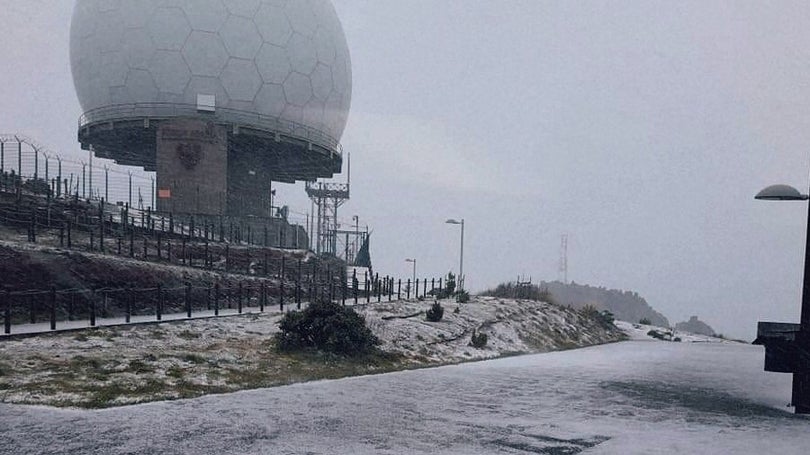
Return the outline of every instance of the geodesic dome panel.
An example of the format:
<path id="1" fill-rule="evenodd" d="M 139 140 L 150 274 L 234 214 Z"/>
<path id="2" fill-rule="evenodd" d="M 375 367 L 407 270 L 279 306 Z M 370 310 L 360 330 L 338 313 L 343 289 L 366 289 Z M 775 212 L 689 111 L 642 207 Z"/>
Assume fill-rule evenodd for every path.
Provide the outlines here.
<path id="1" fill-rule="evenodd" d="M 333 6 L 328 0 L 77 0 L 71 26 L 71 64 L 78 97 L 84 112 L 122 104 L 176 103 L 195 104 L 198 95 L 214 95 L 217 107 L 243 110 L 298 123 L 321 132 L 338 141 L 345 127 L 351 100 L 351 63 L 345 36 Z"/>

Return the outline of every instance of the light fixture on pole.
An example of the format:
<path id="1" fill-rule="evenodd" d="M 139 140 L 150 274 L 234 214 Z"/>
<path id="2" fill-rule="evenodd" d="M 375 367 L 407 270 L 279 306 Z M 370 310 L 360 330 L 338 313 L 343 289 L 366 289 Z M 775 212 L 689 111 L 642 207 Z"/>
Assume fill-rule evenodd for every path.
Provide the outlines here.
<path id="1" fill-rule="evenodd" d="M 753 344 L 765 344 L 765 371 L 793 373 L 792 400 L 796 414 L 810 414 L 810 205 L 808 211 L 804 274 L 800 324 L 767 322 L 758 322 L 757 338 Z M 754 198 L 760 200 L 795 201 L 807 201 L 809 196 L 788 185 L 772 185 L 759 192 Z"/>
<path id="2" fill-rule="evenodd" d="M 411 258 L 406 258 L 405 261 L 413 264 L 413 279 L 412 283 L 416 283 L 416 265 L 417 261 L 415 258 L 411 259 Z"/>
<path id="3" fill-rule="evenodd" d="M 460 264 L 458 282 L 458 287 L 459 291 L 463 291 L 464 289 L 463 259 L 464 255 L 464 219 L 462 218 L 460 222 L 454 219 L 449 219 L 445 222 L 448 224 L 461 225 L 460 254 Z"/>

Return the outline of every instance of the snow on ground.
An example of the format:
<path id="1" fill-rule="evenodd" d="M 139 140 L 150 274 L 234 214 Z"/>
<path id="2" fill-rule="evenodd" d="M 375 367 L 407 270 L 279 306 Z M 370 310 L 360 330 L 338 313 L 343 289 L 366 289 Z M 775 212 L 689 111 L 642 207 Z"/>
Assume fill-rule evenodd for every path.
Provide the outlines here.
<path id="1" fill-rule="evenodd" d="M 678 338 L 681 342 L 692 343 L 729 343 L 738 344 L 740 341 L 726 339 L 681 331 L 674 331 L 671 329 L 650 325 L 630 323 L 623 321 L 616 321 L 615 325 L 624 332 L 633 340 L 657 340 L 653 336 L 649 335 L 649 331 L 654 331 L 667 337 L 673 339 Z"/>
<path id="2" fill-rule="evenodd" d="M 790 376 L 762 372 L 763 348 L 758 346 L 715 343 L 659 343 L 630 341 L 582 349 L 516 357 L 430 369 L 318 382 L 96 411 L 82 411 L 0 404 L 0 453 L 61 454 L 93 453 L 298 454 L 529 454 L 625 454 L 721 454 L 806 454 L 810 419 L 789 414 Z"/>
<path id="3" fill-rule="evenodd" d="M 127 404 L 286 383 L 308 378 L 296 373 L 296 364 L 273 353 L 270 339 L 277 331 L 281 314 L 275 305 L 262 314 L 255 308 L 245 309 L 253 314 L 134 326 L 107 327 L 94 331 L 81 331 L 0 341 L 0 402 L 94 406 Z M 368 325 L 380 339 L 382 350 L 402 354 L 404 367 L 443 364 L 532 352 L 542 352 L 604 343 L 621 339 L 621 333 L 571 309 L 545 303 L 478 297 L 463 305 L 445 299 L 444 318 L 438 322 L 426 322 L 424 313 L 433 303 L 416 300 L 362 304 L 355 308 L 366 317 Z M 482 349 L 469 346 L 473 330 L 488 335 L 488 343 Z M 340 373 L 318 371 L 314 377 L 334 377 Z M 274 373 L 254 370 L 267 363 Z M 121 324 L 121 318 L 97 322 Z M 232 383 L 229 378 L 243 380 L 247 377 L 252 381 Z M 14 333 L 24 332 L 25 327 L 15 327 Z M 186 315 L 165 315 L 169 320 Z"/>

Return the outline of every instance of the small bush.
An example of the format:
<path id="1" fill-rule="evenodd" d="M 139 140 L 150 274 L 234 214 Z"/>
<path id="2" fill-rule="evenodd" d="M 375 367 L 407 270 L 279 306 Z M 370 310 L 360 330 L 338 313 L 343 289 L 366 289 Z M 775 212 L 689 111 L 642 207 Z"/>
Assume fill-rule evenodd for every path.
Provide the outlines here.
<path id="1" fill-rule="evenodd" d="M 680 337 L 676 337 L 672 340 L 675 342 L 682 342 L 682 339 Z"/>
<path id="2" fill-rule="evenodd" d="M 639 320 L 639 324 L 644 325 L 652 325 L 651 321 L 647 318 L 642 318 Z"/>
<path id="3" fill-rule="evenodd" d="M 457 302 L 461 303 L 465 303 L 469 302 L 470 297 L 468 292 L 464 290 L 460 291 L 456 294 Z"/>
<path id="4" fill-rule="evenodd" d="M 483 333 L 478 333 L 474 330 L 471 337 L 470 346 L 480 349 L 485 347 L 488 341 L 488 336 Z"/>
<path id="5" fill-rule="evenodd" d="M 655 330 L 651 330 L 647 332 L 648 337 L 649 336 L 660 340 L 665 340 L 665 336 L 662 333 Z"/>
<path id="6" fill-rule="evenodd" d="M 370 353 L 379 341 L 366 325 L 365 318 L 349 307 L 345 307 L 333 302 L 324 301 L 311 303 L 304 310 L 290 312 L 286 314 L 279 323 L 281 331 L 276 334 L 277 347 L 283 351 L 312 348 L 342 355 L 356 356 Z"/>
<path id="7" fill-rule="evenodd" d="M 459 314 L 460 312 L 460 306 L 456 306 L 456 307 L 453 311 L 454 314 Z"/>
<path id="8" fill-rule="evenodd" d="M 430 322 L 438 322 L 442 320 L 444 312 L 444 308 L 438 302 L 434 302 L 430 309 L 426 313 L 426 320 Z"/>

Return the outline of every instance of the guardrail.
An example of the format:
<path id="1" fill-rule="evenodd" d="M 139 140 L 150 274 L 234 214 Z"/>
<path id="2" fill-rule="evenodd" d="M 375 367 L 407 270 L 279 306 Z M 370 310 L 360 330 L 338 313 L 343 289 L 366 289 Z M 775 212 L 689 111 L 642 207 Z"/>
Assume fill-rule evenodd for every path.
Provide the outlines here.
<path id="1" fill-rule="evenodd" d="M 342 156 L 342 147 L 337 139 L 322 131 L 296 122 L 253 112 L 228 108 L 217 107 L 215 112 L 209 112 L 199 111 L 196 105 L 175 103 L 137 103 L 133 104 L 120 104 L 93 109 L 82 114 L 79 119 L 78 124 L 80 130 L 92 124 L 125 119 L 152 118 L 194 118 L 254 127 L 264 130 L 278 133 L 318 145 Z"/>

